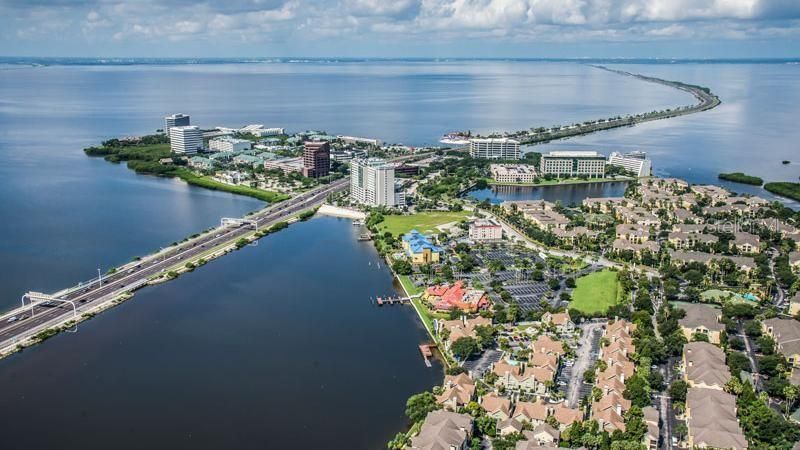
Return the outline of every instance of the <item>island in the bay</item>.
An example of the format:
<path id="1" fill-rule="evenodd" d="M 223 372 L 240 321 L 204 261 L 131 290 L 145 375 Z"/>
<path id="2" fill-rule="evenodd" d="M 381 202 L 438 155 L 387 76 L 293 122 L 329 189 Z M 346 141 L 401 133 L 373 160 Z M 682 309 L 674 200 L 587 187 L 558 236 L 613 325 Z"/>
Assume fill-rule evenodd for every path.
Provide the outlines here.
<path id="1" fill-rule="evenodd" d="M 269 202 L 265 208 L 239 218 L 222 218 L 220 225 L 114 269 L 92 281 L 52 294 L 27 292 L 22 307 L 0 317 L 0 349 L 4 356 L 37 343 L 131 297 L 137 288 L 170 280 L 320 212 L 353 219 L 362 240 L 371 241 L 399 283 L 397 296 L 374 299 L 377 307 L 413 307 L 430 338 L 419 346 L 422 362 L 437 358 L 445 368 L 443 384 L 409 398 L 405 407 L 409 425 L 386 444 L 389 449 L 531 449 L 565 447 L 602 449 L 679 448 L 791 448 L 800 437 L 795 408 L 800 392 L 799 213 L 777 202 L 711 185 L 694 185 L 680 179 L 654 177 L 652 163 L 645 152 L 522 151 L 521 142 L 539 142 L 702 111 L 720 103 L 707 89 L 673 82 L 665 83 L 694 93 L 700 103 L 661 112 L 484 136 L 456 132 L 445 139 L 459 146 L 415 148 L 384 143 L 377 139 L 252 125 L 235 128 L 195 126 L 187 114 L 171 114 L 155 135 L 112 139 L 84 151 L 145 174 L 179 178 L 197 186 L 250 196 Z M 585 197 L 579 203 L 539 200 L 490 202 L 469 195 L 474 189 L 541 189 L 597 183 L 625 183 L 624 193 L 614 197 Z M 743 173 L 720 178 L 750 182 Z"/>

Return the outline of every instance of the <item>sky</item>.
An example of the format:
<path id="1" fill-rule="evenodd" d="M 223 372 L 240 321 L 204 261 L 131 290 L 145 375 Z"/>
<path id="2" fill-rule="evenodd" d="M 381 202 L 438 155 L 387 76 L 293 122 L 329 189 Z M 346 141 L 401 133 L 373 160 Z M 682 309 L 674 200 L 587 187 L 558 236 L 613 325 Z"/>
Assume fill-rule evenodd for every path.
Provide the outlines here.
<path id="1" fill-rule="evenodd" d="M 151 57 L 295 57 L 568 57 L 748 58 L 757 57 L 800 57 L 800 0 L 225 0 L 0 0 L 0 56 Z"/>

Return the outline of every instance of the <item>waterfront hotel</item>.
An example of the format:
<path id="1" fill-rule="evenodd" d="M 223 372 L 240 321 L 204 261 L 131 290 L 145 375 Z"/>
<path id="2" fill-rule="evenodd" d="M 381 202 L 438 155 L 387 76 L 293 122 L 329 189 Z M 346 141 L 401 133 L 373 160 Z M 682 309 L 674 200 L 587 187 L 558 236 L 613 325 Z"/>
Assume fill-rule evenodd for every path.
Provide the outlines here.
<path id="1" fill-rule="evenodd" d="M 351 199 L 355 202 L 371 206 L 381 206 L 392 207 L 405 205 L 405 193 L 397 189 L 395 181 L 395 166 L 379 158 L 355 158 L 350 162 L 351 182 Z"/>
<path id="2" fill-rule="evenodd" d="M 471 139 L 469 144 L 470 154 L 472 158 L 490 159 L 511 160 L 520 159 L 520 153 L 519 142 L 515 140 L 506 138 L 492 138 L 488 139 Z"/>
<path id="3" fill-rule="evenodd" d="M 541 155 L 540 170 L 540 175 L 546 175 L 548 174 L 563 177 L 586 176 L 600 178 L 604 177 L 606 160 L 605 156 L 593 151 L 555 151 Z"/>

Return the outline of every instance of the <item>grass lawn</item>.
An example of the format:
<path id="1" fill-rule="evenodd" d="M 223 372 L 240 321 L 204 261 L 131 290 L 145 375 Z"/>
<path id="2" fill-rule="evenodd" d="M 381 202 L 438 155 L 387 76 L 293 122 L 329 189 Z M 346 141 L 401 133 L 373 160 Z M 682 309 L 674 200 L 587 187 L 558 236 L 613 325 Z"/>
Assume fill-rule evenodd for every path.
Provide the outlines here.
<path id="1" fill-rule="evenodd" d="M 407 275 L 397 275 L 398 279 L 408 295 L 412 296 L 411 301 L 430 336 L 436 341 L 433 324 L 433 318 L 430 311 L 423 303 L 422 299 L 416 295 L 422 293 L 423 289 L 416 286 L 414 284 Z"/>
<path id="2" fill-rule="evenodd" d="M 400 236 L 414 229 L 424 233 L 435 233 L 439 231 L 435 227 L 448 223 L 462 221 L 470 214 L 466 211 L 459 211 L 457 212 L 429 212 L 419 213 L 412 215 L 393 215 L 385 216 L 385 220 L 377 226 L 381 232 L 389 231 L 395 236 Z"/>
<path id="3" fill-rule="evenodd" d="M 588 314 L 592 314 L 605 311 L 611 306 L 615 304 L 619 301 L 619 285 L 616 271 L 604 270 L 581 277 L 576 280 L 576 288 L 573 292 L 571 301 L 569 307 Z"/>

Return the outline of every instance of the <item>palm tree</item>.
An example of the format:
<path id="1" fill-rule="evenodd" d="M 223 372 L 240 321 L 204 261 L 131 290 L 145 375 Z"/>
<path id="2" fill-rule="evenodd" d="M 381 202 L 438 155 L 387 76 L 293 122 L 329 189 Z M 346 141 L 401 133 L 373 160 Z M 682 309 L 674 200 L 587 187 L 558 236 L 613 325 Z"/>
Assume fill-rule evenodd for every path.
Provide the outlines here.
<path id="1" fill-rule="evenodd" d="M 788 417 L 790 408 L 793 404 L 795 399 L 797 398 L 799 392 L 797 387 L 793 385 L 788 385 L 783 388 L 783 393 L 786 398 L 786 414 Z"/>

